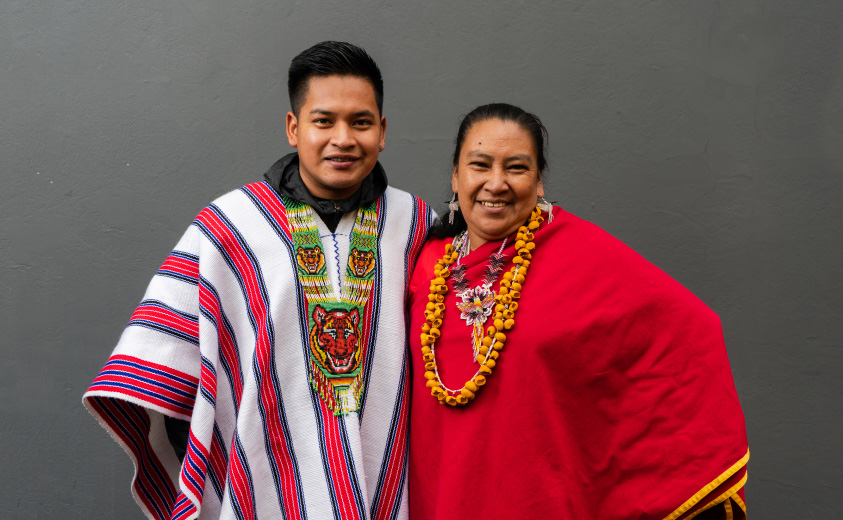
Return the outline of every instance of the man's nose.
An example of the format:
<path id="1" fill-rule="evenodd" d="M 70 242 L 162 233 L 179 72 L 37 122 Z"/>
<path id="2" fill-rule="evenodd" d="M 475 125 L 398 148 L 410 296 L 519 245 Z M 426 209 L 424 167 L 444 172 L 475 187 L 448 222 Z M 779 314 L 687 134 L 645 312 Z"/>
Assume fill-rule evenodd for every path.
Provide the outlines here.
<path id="1" fill-rule="evenodd" d="M 350 148 L 354 145 L 354 141 L 351 128 L 346 123 L 340 123 L 334 126 L 331 143 L 336 146 L 342 149 Z"/>

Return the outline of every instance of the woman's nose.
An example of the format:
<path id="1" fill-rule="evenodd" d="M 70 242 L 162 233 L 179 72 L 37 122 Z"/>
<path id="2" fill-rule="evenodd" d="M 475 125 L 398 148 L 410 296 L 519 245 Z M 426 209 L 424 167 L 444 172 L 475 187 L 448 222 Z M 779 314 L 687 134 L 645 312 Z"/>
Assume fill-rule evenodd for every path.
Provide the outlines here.
<path id="1" fill-rule="evenodd" d="M 484 185 L 484 189 L 494 193 L 498 193 L 506 190 L 507 186 L 505 180 L 505 173 L 503 169 L 499 167 L 493 167 L 490 172 L 490 174 Z"/>

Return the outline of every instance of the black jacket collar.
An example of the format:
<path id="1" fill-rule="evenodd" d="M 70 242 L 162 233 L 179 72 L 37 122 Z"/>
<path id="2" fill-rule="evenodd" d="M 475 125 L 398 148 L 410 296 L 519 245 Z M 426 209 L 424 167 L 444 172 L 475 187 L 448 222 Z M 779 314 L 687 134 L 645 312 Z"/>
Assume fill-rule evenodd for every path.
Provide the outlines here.
<path id="1" fill-rule="evenodd" d="M 277 193 L 303 203 L 310 205 L 333 233 L 342 216 L 376 200 L 384 193 L 387 187 L 387 178 L 384 170 L 380 163 L 376 163 L 371 173 L 365 177 L 359 189 L 347 199 L 333 200 L 316 197 L 310 194 L 300 176 L 298 154 L 294 152 L 279 159 L 264 175 L 265 179 Z"/>

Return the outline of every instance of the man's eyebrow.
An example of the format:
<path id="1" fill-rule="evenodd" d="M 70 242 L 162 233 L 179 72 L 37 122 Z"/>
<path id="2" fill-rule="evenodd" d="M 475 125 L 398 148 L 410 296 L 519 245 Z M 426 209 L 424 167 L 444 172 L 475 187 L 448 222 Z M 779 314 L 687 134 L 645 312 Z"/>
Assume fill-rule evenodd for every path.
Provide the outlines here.
<path id="1" fill-rule="evenodd" d="M 310 111 L 310 115 L 317 115 L 336 116 L 335 112 L 329 110 L 318 108 L 316 108 Z M 362 110 L 352 114 L 352 117 L 369 117 L 374 118 L 375 114 L 369 110 Z"/>

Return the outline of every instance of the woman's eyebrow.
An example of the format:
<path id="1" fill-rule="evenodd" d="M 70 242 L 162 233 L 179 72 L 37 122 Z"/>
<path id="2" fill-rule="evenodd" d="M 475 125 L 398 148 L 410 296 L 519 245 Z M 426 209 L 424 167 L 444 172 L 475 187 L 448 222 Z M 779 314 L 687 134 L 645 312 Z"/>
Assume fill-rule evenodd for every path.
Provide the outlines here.
<path id="1" fill-rule="evenodd" d="M 487 154 L 476 151 L 469 151 L 467 155 L 467 157 L 476 158 L 481 158 L 489 161 L 493 160 L 493 157 Z"/>
<path id="2" fill-rule="evenodd" d="M 532 163 L 532 158 L 530 155 L 524 154 L 519 154 L 517 155 L 511 156 L 506 159 L 508 161 L 517 160 L 524 161 L 530 163 Z"/>

